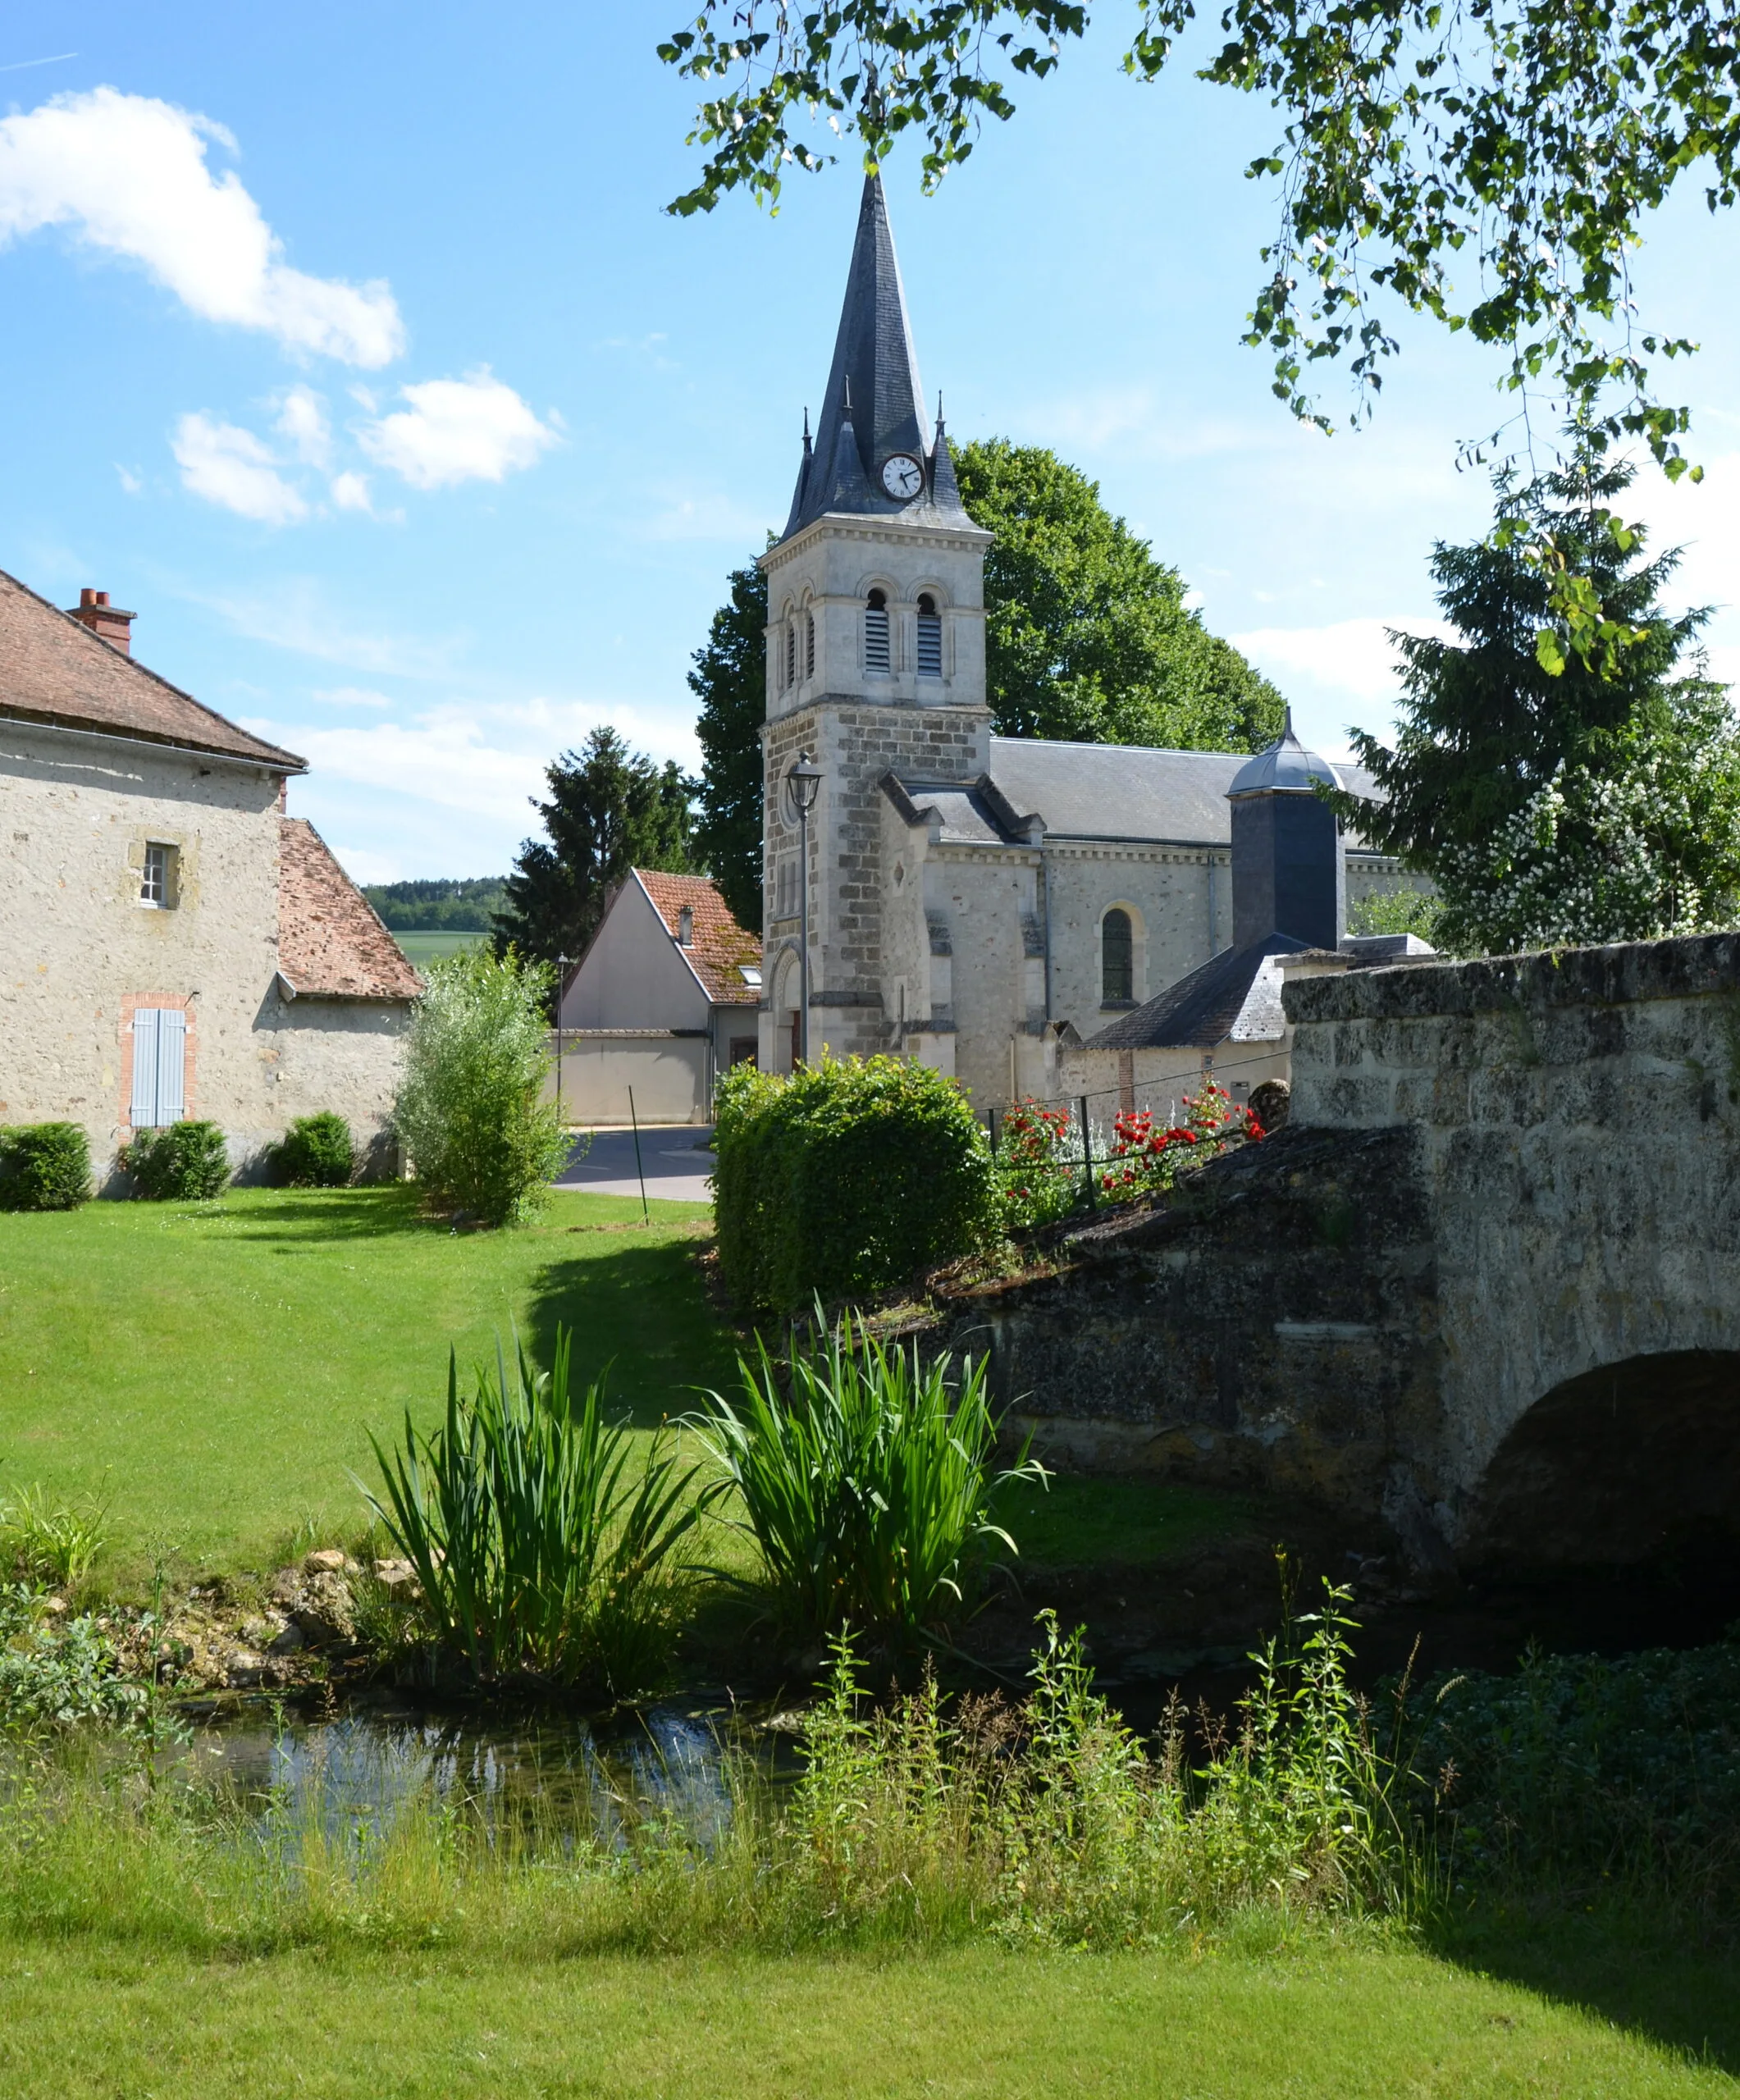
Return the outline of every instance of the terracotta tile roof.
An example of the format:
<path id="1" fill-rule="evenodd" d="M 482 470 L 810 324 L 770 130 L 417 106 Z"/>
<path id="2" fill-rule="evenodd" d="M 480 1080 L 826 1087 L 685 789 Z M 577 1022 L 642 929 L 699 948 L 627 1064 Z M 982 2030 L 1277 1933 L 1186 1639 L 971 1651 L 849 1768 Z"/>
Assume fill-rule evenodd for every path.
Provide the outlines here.
<path id="1" fill-rule="evenodd" d="M 400 1000 L 416 998 L 422 987 L 417 974 L 373 910 L 342 870 L 311 824 L 304 819 L 281 819 L 279 896 L 279 973 L 296 996 Z"/>
<path id="2" fill-rule="evenodd" d="M 633 875 L 649 897 L 674 941 L 679 936 L 679 911 L 687 905 L 692 911 L 692 943 L 682 952 L 714 1005 L 755 1006 L 760 1002 L 760 986 L 745 982 L 741 968 L 745 965 L 759 973 L 761 960 L 761 942 L 737 923 L 711 879 L 635 868 Z"/>
<path id="3" fill-rule="evenodd" d="M 305 760 L 250 734 L 167 682 L 0 570 L 0 717 L 34 720 L 249 759 L 285 773 L 305 771 Z"/>

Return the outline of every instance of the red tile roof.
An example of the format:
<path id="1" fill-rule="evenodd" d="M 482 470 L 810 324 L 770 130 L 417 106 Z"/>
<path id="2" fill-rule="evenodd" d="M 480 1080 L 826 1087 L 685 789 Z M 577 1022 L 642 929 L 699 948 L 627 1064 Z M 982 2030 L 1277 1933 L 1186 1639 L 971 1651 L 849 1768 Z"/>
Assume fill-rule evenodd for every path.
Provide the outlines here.
<path id="1" fill-rule="evenodd" d="M 295 995 L 408 1001 L 418 996 L 422 984 L 414 970 L 368 902 L 351 882 L 312 825 L 304 819 L 281 819 L 279 906 L 279 973 Z"/>
<path id="2" fill-rule="evenodd" d="M 0 718 L 33 720 L 246 759 L 284 773 L 305 771 L 305 760 L 250 734 L 180 691 L 0 570 Z"/>
<path id="3" fill-rule="evenodd" d="M 678 938 L 680 911 L 686 905 L 692 911 L 692 945 L 681 950 L 714 1005 L 755 1006 L 760 1002 L 760 987 L 747 983 L 741 972 L 743 965 L 760 972 L 761 942 L 737 923 L 711 879 L 635 868 L 633 874 L 651 901 L 673 941 Z"/>

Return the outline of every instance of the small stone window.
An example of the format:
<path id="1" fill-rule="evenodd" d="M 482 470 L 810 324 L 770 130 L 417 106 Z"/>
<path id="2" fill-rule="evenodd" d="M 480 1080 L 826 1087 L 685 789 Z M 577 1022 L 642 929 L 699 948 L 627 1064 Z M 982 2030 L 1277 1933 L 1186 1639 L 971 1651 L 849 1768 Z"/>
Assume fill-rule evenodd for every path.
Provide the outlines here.
<path id="1" fill-rule="evenodd" d="M 865 619 L 865 660 L 867 671 L 888 673 L 891 668 L 889 621 L 886 595 L 879 587 L 869 592 Z"/>
<path id="2" fill-rule="evenodd" d="M 164 843 L 148 842 L 144 847 L 139 899 L 140 906 L 153 909 L 171 909 L 175 904 L 176 847 Z"/>
<path id="3" fill-rule="evenodd" d="M 918 601 L 916 651 L 918 675 L 921 678 L 941 678 L 943 673 L 942 656 L 942 622 L 934 597 L 925 593 Z"/>
<path id="4" fill-rule="evenodd" d="M 1134 947 L 1132 923 L 1128 911 L 1116 906 L 1104 915 L 1102 923 L 1102 952 L 1103 1005 L 1129 1005 L 1134 1001 Z"/>

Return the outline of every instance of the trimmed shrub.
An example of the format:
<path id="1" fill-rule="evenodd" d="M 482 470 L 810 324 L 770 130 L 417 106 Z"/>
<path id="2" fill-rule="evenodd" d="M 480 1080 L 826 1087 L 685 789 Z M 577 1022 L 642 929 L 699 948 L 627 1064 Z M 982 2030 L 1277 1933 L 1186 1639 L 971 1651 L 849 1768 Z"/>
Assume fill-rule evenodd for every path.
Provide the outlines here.
<path id="1" fill-rule="evenodd" d="M 135 1184 L 135 1194 L 148 1200 L 184 1201 L 208 1199 L 221 1194 L 231 1178 L 225 1139 L 217 1125 L 207 1121 L 184 1121 L 138 1133 L 121 1154 L 121 1163 Z"/>
<path id="2" fill-rule="evenodd" d="M 332 1111 L 295 1120 L 281 1142 L 268 1148 L 268 1166 L 273 1179 L 280 1186 L 331 1188 L 348 1185 L 355 1167 L 355 1151 L 350 1129 L 345 1119 Z"/>
<path id="3" fill-rule="evenodd" d="M 67 1121 L 0 1128 L 0 1209 L 19 1211 L 63 1210 L 75 1208 L 90 1199 L 92 1185 L 89 1147 L 84 1129 Z"/>
<path id="4" fill-rule="evenodd" d="M 727 1288 L 745 1309 L 779 1311 L 875 1292 L 969 1253 L 996 1231 L 998 1218 L 988 1144 L 964 1095 L 952 1080 L 920 1064 L 887 1056 L 836 1060 L 827 1057 L 784 1080 L 740 1066 L 722 1077 L 716 1096 L 715 1189 L 721 1265 Z"/>
<path id="5" fill-rule="evenodd" d="M 432 964 L 408 1040 L 404 1071 L 395 1105 L 395 1121 L 417 1178 L 432 1203 L 495 1225 L 523 1221 L 547 1200 L 548 1184 L 568 1157 L 569 1145 L 554 1105 L 541 1098 L 550 1065 L 546 1015 L 555 975 L 550 966 L 476 947 Z"/>

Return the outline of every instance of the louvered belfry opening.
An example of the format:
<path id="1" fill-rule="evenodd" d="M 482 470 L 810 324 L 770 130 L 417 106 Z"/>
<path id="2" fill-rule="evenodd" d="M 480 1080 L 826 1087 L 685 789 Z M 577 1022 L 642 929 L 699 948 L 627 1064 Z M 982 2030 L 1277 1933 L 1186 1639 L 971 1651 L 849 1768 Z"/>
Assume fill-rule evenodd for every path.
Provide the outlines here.
<path id="1" fill-rule="evenodd" d="M 870 591 L 865 617 L 865 656 L 866 669 L 887 673 L 891 669 L 889 620 L 885 592 L 879 588 Z"/>
<path id="2" fill-rule="evenodd" d="M 943 673 L 942 655 L 942 621 L 934 598 L 929 593 L 921 595 L 918 601 L 916 648 L 917 674 L 921 678 L 941 678 Z"/>

